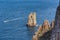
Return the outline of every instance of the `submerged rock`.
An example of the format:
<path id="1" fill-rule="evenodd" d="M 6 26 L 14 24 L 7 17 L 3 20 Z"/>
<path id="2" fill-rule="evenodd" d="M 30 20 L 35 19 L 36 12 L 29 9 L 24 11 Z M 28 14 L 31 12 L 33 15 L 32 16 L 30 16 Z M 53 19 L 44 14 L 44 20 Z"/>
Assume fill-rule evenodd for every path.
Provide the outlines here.
<path id="1" fill-rule="evenodd" d="M 33 13 L 31 12 L 28 17 L 28 21 L 27 25 L 31 27 L 34 26 L 36 26 L 36 13 L 34 11 Z"/>

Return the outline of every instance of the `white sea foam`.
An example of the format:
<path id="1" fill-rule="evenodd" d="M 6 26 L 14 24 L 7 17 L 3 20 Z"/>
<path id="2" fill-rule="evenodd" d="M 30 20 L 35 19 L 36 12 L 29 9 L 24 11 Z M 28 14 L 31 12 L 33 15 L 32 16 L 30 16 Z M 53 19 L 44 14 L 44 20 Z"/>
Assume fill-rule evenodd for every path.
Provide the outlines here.
<path id="1" fill-rule="evenodd" d="M 15 18 L 10 20 L 6 20 L 2 21 L 5 23 L 8 22 L 17 20 L 22 19 L 24 18 Z"/>
<path id="2" fill-rule="evenodd" d="M 2 22 L 6 22 L 8 21 L 4 21 Z"/>
<path id="3" fill-rule="evenodd" d="M 40 26 L 38 25 L 37 23 L 36 27 Z"/>

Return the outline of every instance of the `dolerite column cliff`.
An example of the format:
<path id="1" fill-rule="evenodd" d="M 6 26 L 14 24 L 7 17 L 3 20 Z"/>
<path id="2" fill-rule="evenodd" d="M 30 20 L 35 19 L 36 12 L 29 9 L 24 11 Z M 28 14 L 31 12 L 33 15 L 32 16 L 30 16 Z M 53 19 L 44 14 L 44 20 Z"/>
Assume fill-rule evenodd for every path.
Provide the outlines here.
<path id="1" fill-rule="evenodd" d="M 27 25 L 31 27 L 36 26 L 36 13 L 35 12 L 31 12 L 28 17 L 28 21 Z"/>
<path id="2" fill-rule="evenodd" d="M 59 0 L 59 5 L 56 12 L 55 21 L 55 29 L 54 27 L 56 37 L 55 38 L 56 40 L 60 40 L 60 2 Z"/>

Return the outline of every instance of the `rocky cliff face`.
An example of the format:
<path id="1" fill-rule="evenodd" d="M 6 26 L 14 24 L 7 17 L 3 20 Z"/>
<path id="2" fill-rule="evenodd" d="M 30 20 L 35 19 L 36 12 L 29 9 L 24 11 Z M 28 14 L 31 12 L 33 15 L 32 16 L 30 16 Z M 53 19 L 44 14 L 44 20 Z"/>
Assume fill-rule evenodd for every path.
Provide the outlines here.
<path id="1" fill-rule="evenodd" d="M 54 29 L 54 21 L 52 21 L 51 26 L 48 20 L 44 20 L 43 24 L 39 26 L 38 30 L 35 32 L 35 36 L 34 34 L 32 40 L 38 40 L 38 38 L 42 36 L 47 32 L 50 30 L 52 30 L 53 27 Z"/>
<path id="2" fill-rule="evenodd" d="M 28 21 L 27 25 L 31 27 L 34 26 L 36 26 L 36 13 L 34 11 L 33 13 L 31 12 L 28 17 Z"/>

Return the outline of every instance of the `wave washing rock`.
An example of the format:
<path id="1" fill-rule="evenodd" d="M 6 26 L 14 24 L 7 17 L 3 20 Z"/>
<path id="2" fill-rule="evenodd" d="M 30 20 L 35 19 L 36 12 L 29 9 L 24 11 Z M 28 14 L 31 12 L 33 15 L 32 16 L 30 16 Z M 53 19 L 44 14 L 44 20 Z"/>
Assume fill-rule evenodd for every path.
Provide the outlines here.
<path id="1" fill-rule="evenodd" d="M 52 21 L 51 26 L 48 20 L 44 20 L 43 24 L 39 26 L 39 27 L 36 33 L 35 34 L 35 35 L 34 34 L 32 40 L 38 40 L 38 38 L 42 36 L 47 32 L 50 30 L 52 30 L 53 27 L 54 29 L 54 21 Z M 36 34 L 38 36 L 35 36 Z"/>
<path id="2" fill-rule="evenodd" d="M 28 21 L 27 25 L 31 27 L 34 26 L 36 26 L 36 13 L 35 12 L 31 12 L 28 17 Z"/>

